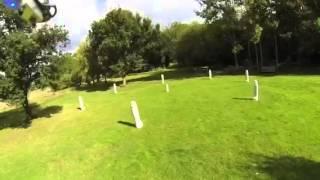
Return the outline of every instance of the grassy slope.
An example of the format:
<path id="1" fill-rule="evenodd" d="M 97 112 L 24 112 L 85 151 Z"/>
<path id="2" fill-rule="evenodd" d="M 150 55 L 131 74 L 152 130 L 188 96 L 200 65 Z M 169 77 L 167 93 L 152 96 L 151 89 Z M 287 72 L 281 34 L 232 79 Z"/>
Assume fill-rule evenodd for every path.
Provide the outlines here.
<path id="1" fill-rule="evenodd" d="M 169 81 L 172 91 L 169 95 L 164 92 L 164 87 L 157 81 L 147 81 L 135 82 L 120 90 L 119 94 L 115 95 L 110 91 L 67 91 L 62 95 L 42 103 L 42 107 L 63 106 L 63 110 L 49 118 L 36 119 L 30 128 L 4 129 L 0 131 L 0 179 L 189 179 L 305 179 L 320 178 L 320 138 L 319 103 L 320 77 L 313 76 L 297 77 L 290 76 L 270 77 L 260 77 L 262 100 L 258 102 L 235 99 L 236 98 L 250 97 L 252 93 L 252 85 L 245 82 L 243 76 L 224 76 L 209 80 L 205 78 L 175 79 Z M 117 122 L 132 122 L 130 100 L 137 100 L 145 126 L 141 131 Z M 87 105 L 86 112 L 79 112 L 77 108 L 77 95 L 82 95 Z M 15 113 L 13 116 L 17 118 L 22 117 Z"/>

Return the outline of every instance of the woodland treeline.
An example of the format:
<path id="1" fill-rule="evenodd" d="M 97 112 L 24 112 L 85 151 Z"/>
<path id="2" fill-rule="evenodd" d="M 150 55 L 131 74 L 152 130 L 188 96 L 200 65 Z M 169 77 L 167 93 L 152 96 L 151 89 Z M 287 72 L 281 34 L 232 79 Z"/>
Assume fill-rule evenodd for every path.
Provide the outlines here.
<path id="1" fill-rule="evenodd" d="M 205 19 L 205 23 L 195 23 L 185 24 L 176 22 L 165 28 L 161 28 L 159 24 L 154 24 L 151 20 L 125 10 L 118 9 L 111 12 L 103 19 L 93 23 L 87 41 L 83 43 L 77 52 L 76 57 L 87 64 L 82 67 L 86 67 L 87 81 L 99 80 L 101 76 L 108 77 L 115 75 L 124 78 L 129 72 L 149 70 L 153 68 L 167 66 L 172 63 L 182 66 L 211 66 L 217 69 L 223 69 L 227 67 L 232 67 L 236 70 L 242 67 L 255 69 L 259 72 L 264 67 L 272 67 L 276 70 L 282 67 L 300 66 L 302 67 L 319 65 L 320 47 L 320 2 L 312 0 L 280 0 L 276 1 L 270 0 L 198 0 L 202 7 L 196 14 Z"/>

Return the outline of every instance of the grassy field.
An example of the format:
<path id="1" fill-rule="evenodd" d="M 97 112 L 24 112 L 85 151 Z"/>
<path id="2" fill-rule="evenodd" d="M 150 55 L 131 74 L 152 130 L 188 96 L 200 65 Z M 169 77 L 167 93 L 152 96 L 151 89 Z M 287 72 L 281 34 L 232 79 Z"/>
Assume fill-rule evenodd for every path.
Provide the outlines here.
<path id="1" fill-rule="evenodd" d="M 296 76 L 254 77 L 260 81 L 261 89 L 261 102 L 256 102 L 245 99 L 252 96 L 253 87 L 252 83 L 246 83 L 244 76 L 218 76 L 211 80 L 198 74 L 190 74 L 178 72 L 166 72 L 172 93 L 167 94 L 163 85 L 161 85 L 159 73 L 149 73 L 132 77 L 128 86 L 119 89 L 119 94 L 115 95 L 104 87 L 74 90 L 66 90 L 49 97 L 45 95 L 36 95 L 31 99 L 41 105 L 35 109 L 39 117 L 27 128 L 21 127 L 22 112 L 18 110 L 12 110 L 0 113 L 0 179 L 108 179 L 171 179 L 175 180 L 200 179 L 320 179 L 320 76 Z M 145 127 L 140 130 L 134 129 L 130 106 L 130 100 L 137 100 Z M 83 96 L 87 109 L 84 113 L 79 111 L 77 97 Z"/>

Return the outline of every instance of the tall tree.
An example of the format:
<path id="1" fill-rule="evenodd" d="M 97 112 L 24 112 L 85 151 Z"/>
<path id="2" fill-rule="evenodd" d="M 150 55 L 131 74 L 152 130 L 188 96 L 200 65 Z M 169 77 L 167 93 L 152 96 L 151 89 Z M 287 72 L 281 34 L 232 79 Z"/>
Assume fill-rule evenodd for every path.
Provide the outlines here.
<path id="1" fill-rule="evenodd" d="M 57 59 L 51 62 L 50 69 L 51 67 L 50 72 L 55 72 L 49 74 L 49 84 L 52 89 L 52 90 L 56 91 L 60 90 L 79 84 L 79 82 L 74 78 L 77 78 L 79 69 L 80 69 L 81 63 L 77 61 L 77 59 L 70 53 L 66 53 L 64 54 L 56 57 Z"/>
<path id="2" fill-rule="evenodd" d="M 236 68 L 239 68 L 239 62 L 238 55 L 243 48 L 240 37 L 242 32 L 240 24 L 244 9 L 243 2 L 240 0 L 198 0 L 201 6 L 202 6 L 202 10 L 197 14 L 206 19 L 206 23 L 217 23 L 218 21 L 222 21 L 225 28 L 225 32 L 229 34 L 228 35 L 226 40 L 230 42 L 231 47 L 231 51 L 234 56 L 234 63 Z"/>
<path id="3" fill-rule="evenodd" d="M 91 52 L 90 44 L 88 39 L 87 39 L 79 45 L 79 47 L 74 55 L 74 59 L 75 59 L 77 65 L 73 72 L 73 75 L 72 80 L 74 84 L 81 86 L 81 85 L 83 82 L 92 83 L 89 81 L 91 81 L 89 77 L 89 63 L 92 58 L 90 58 Z"/>
<path id="4" fill-rule="evenodd" d="M 170 25 L 170 26 L 163 30 L 162 35 L 162 40 L 165 48 L 165 52 L 166 52 L 170 59 L 177 60 L 178 57 L 177 56 L 178 49 L 177 47 L 178 43 L 185 34 L 186 33 L 189 31 L 190 25 L 177 22 L 175 22 Z"/>
<path id="5" fill-rule="evenodd" d="M 21 104 L 25 111 L 26 115 L 26 123 L 33 118 L 32 111 L 30 107 L 28 96 L 32 86 L 45 86 L 49 84 L 50 75 L 53 73 L 50 68 L 61 52 L 58 48 L 58 46 L 65 46 L 67 41 L 67 31 L 60 27 L 51 27 L 45 26 L 31 33 L 21 30 L 8 33 L 5 38 L 0 39 L 3 46 L 1 49 L 2 58 L 0 60 L 0 69 L 5 72 L 6 76 L 2 79 L 4 86 L 0 86 L 0 97 Z"/>
<path id="6" fill-rule="evenodd" d="M 129 73 L 142 69 L 148 61 L 143 58 L 154 58 L 157 54 L 159 57 L 161 50 L 158 43 L 160 39 L 160 26 L 153 26 L 151 20 L 144 18 L 137 14 L 135 15 L 129 11 L 120 9 L 116 9 L 108 13 L 104 19 L 93 23 L 89 34 L 90 44 L 91 48 L 94 50 L 93 63 L 94 68 L 98 74 L 104 73 L 107 74 L 111 72 L 114 74 L 123 78 L 123 83 L 126 84 L 126 77 Z"/>

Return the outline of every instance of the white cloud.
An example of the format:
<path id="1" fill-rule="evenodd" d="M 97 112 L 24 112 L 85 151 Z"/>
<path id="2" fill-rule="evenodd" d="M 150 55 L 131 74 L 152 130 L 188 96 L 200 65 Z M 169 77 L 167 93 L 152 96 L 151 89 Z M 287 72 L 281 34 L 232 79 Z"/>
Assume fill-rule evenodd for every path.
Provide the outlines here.
<path id="1" fill-rule="evenodd" d="M 195 21 L 201 21 L 201 19 L 195 15 L 195 11 L 199 10 L 200 6 L 196 0 L 76 0 L 78 1 L 70 0 L 50 0 L 50 4 L 56 4 L 58 9 L 58 14 L 49 22 L 60 25 L 64 25 L 69 31 L 69 36 L 71 40 L 71 44 L 69 48 L 70 51 L 74 51 L 80 43 L 87 35 L 93 21 L 100 19 L 108 12 L 113 9 L 118 8 L 128 9 L 132 11 L 137 12 L 144 16 L 150 17 L 153 21 L 162 25 L 168 25 L 175 21 L 188 22 Z"/>
<path id="2" fill-rule="evenodd" d="M 60 25 L 64 25 L 69 31 L 69 36 L 71 40 L 71 44 L 69 50 L 73 51 L 75 49 L 88 33 L 90 26 L 93 21 L 98 19 L 102 17 L 105 10 L 99 8 L 99 4 L 104 4 L 96 0 L 91 1 L 87 0 L 68 1 L 66 0 L 51 0 L 50 3 L 56 5 L 58 9 L 58 14 L 49 22 Z"/>
<path id="3" fill-rule="evenodd" d="M 119 8 L 127 9 L 132 11 L 137 12 L 142 15 L 149 17 L 154 21 L 163 25 L 168 25 L 176 21 L 188 22 L 195 21 L 202 21 L 202 19 L 196 16 L 195 11 L 200 9 L 199 3 L 195 0 L 108 0 L 106 3 L 107 11 L 117 8 L 121 7 Z"/>

